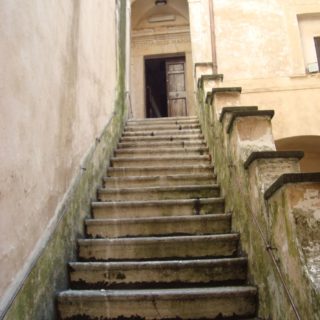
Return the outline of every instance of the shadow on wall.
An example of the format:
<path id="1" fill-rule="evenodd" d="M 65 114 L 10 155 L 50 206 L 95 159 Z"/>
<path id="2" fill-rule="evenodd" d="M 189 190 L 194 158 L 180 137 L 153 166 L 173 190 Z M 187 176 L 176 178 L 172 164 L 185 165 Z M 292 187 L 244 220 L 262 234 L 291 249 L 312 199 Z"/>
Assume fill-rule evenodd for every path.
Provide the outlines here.
<path id="1" fill-rule="evenodd" d="M 278 140 L 275 143 L 278 151 L 299 150 L 304 151 L 305 154 L 303 159 L 301 159 L 300 164 L 301 168 L 301 172 L 320 172 L 320 136 L 297 136 L 295 137 L 290 137 Z"/>

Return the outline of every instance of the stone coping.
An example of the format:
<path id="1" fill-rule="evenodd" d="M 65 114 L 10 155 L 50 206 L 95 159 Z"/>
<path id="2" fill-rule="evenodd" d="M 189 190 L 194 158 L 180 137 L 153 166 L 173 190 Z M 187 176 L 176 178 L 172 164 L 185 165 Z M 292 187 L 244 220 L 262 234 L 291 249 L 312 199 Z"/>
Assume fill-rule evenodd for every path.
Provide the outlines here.
<path id="1" fill-rule="evenodd" d="M 225 115 L 227 113 L 235 112 L 240 111 L 254 111 L 258 110 L 258 107 L 256 106 L 226 106 L 228 107 L 223 107 L 219 118 L 219 121 L 222 122 Z"/>
<path id="2" fill-rule="evenodd" d="M 218 88 L 213 88 L 212 91 L 207 93 L 206 99 L 206 103 L 212 103 L 213 95 L 217 93 L 236 93 L 240 94 L 242 91 L 242 87 L 216 87 Z"/>
<path id="3" fill-rule="evenodd" d="M 266 190 L 264 194 L 264 198 L 267 200 L 272 197 L 273 194 L 283 186 L 286 184 L 291 183 L 300 183 L 313 182 L 320 183 L 320 172 L 315 172 L 311 173 L 287 173 L 282 175 Z"/>
<path id="4" fill-rule="evenodd" d="M 241 93 L 242 91 L 242 87 L 220 87 L 216 88 L 213 88 L 212 90 L 212 94 L 219 93 Z"/>
<path id="5" fill-rule="evenodd" d="M 208 75 L 201 75 L 203 76 L 199 77 L 198 82 L 198 88 L 204 87 L 203 86 L 204 81 L 217 80 L 223 81 L 224 75 L 222 74 L 212 74 Z"/>
<path id="6" fill-rule="evenodd" d="M 269 117 L 272 119 L 274 115 L 274 110 L 257 110 L 255 111 L 245 111 L 233 112 L 232 115 L 230 122 L 227 129 L 227 131 L 228 135 L 231 131 L 233 127 L 233 125 L 236 119 L 240 117 L 255 117 L 259 116 L 263 117 L 264 116 Z"/>
<path id="7" fill-rule="evenodd" d="M 265 159 L 286 158 L 291 158 L 302 159 L 304 155 L 304 151 L 260 151 L 256 152 L 252 152 L 247 159 L 244 164 L 244 169 L 248 169 L 253 162 L 258 159 Z"/>

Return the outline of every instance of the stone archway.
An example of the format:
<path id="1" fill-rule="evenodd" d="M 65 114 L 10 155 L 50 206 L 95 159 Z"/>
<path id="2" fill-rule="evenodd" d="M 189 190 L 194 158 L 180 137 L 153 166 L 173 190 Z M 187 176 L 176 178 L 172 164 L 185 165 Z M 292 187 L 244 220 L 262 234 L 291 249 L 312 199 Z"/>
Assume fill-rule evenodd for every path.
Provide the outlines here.
<path id="1" fill-rule="evenodd" d="M 320 172 L 320 136 L 295 136 L 293 137 L 289 137 L 281 139 L 275 141 L 276 146 L 278 151 L 295 150 L 299 150 L 304 151 L 304 156 L 302 160 L 301 158 L 300 164 L 301 168 L 301 172 Z"/>

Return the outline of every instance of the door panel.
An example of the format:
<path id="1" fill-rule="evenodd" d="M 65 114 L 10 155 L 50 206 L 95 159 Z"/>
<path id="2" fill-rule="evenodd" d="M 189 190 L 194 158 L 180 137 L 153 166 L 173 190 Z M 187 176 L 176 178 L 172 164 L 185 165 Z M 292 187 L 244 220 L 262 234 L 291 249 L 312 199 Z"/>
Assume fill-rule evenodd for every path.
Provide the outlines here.
<path id="1" fill-rule="evenodd" d="M 182 116 L 186 116 L 187 114 L 186 96 L 185 75 L 185 60 L 171 60 L 167 61 L 166 60 L 167 86 L 168 110 L 168 117 Z"/>

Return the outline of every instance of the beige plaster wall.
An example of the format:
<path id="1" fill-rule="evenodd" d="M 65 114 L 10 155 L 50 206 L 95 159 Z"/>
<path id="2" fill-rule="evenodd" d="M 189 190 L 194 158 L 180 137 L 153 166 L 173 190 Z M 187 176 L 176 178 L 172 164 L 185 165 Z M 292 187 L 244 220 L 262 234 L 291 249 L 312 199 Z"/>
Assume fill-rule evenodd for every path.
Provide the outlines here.
<path id="1" fill-rule="evenodd" d="M 115 96 L 116 74 L 115 1 L 92 0 L 88 1 L 67 1 L 63 0 L 49 1 L 36 0 L 20 1 L 1 1 L 0 6 L 0 62 L 1 66 L 0 91 L 0 106 L 1 110 L 0 125 L 0 201 L 1 205 L 0 218 L 0 297 L 4 294 L 28 260 L 35 245 L 41 243 L 41 237 L 49 225 L 73 178 L 79 173 L 81 162 L 89 148 L 94 144 L 111 115 Z"/>
<path id="2" fill-rule="evenodd" d="M 212 62 L 211 41 L 210 23 L 209 8 L 209 0 L 188 0 L 189 12 L 190 28 L 190 32 L 192 40 L 192 45 L 193 61 L 194 63 Z"/>
<path id="3" fill-rule="evenodd" d="M 320 74 L 309 75 L 305 74 L 305 64 L 303 50 L 303 39 L 301 39 L 298 20 L 298 16 L 313 15 L 320 12 L 320 0 L 294 0 L 290 1 L 280 0 L 245 0 L 241 1 L 233 0 L 212 0 L 214 5 L 216 40 L 216 48 L 218 67 L 218 72 L 224 74 L 224 81 L 220 86 L 241 86 L 243 90 L 240 101 L 242 105 L 256 105 L 263 109 L 275 109 L 275 115 L 273 123 L 273 132 L 276 139 L 281 139 L 286 137 L 304 135 L 320 135 L 320 129 L 319 125 L 320 119 L 319 107 L 320 95 Z M 315 27 L 313 19 L 308 25 Z M 309 31 L 305 37 L 311 36 Z"/>

